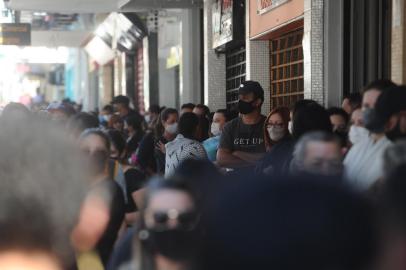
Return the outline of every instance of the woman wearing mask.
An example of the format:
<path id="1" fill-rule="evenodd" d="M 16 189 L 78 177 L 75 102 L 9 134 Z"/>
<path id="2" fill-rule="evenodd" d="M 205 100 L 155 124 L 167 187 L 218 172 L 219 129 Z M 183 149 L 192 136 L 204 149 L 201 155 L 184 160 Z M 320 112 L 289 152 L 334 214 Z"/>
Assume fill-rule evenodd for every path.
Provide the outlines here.
<path id="1" fill-rule="evenodd" d="M 351 116 L 351 124 L 349 134 L 349 141 L 350 141 L 353 146 L 369 136 L 369 132 L 363 125 L 362 119 L 363 117 L 362 110 L 363 109 L 359 108 L 355 110 L 354 110 Z"/>
<path id="2" fill-rule="evenodd" d="M 195 265 L 196 259 L 200 245 L 200 236 L 199 224 L 200 216 L 199 209 L 191 188 L 183 181 L 171 179 L 154 179 L 148 186 L 143 208 L 140 214 L 140 220 L 134 242 L 134 252 L 132 262 L 122 269 L 151 270 L 196 269 Z"/>
<path id="3" fill-rule="evenodd" d="M 138 149 L 135 155 L 132 155 L 131 161 L 133 165 L 138 165 L 149 174 L 163 174 L 165 170 L 165 144 L 175 139 L 178 129 L 178 112 L 176 109 L 168 108 L 160 113 L 158 124 L 157 122 L 154 132 L 148 132 L 141 141 Z"/>
<path id="4" fill-rule="evenodd" d="M 292 142 L 292 138 L 289 132 L 290 112 L 289 108 L 285 107 L 280 107 L 271 111 L 267 118 L 265 122 L 264 135 L 266 149 L 267 153 L 263 160 L 259 164 L 256 169 L 256 172 L 265 174 L 280 173 L 280 169 L 284 166 L 279 162 L 285 160 L 282 156 L 290 152 L 286 150 L 288 148 L 290 149 Z"/>
<path id="5" fill-rule="evenodd" d="M 230 115 L 228 111 L 224 109 L 220 110 L 219 110 L 214 114 L 212 123 L 211 128 L 211 133 L 213 136 L 203 142 L 203 145 L 208 155 L 209 160 L 213 162 L 215 162 L 220 141 L 220 137 L 225 124 L 229 121 L 231 120 Z"/>

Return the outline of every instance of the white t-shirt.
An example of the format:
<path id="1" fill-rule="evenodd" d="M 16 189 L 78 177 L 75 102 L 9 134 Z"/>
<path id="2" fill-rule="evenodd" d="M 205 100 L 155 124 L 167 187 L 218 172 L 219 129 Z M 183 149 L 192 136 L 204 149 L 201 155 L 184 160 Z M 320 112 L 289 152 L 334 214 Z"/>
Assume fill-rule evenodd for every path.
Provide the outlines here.
<path id="1" fill-rule="evenodd" d="M 383 177 L 383 157 L 384 151 L 393 143 L 385 136 L 376 142 L 369 136 L 364 139 L 352 147 L 349 152 L 344 161 L 345 176 L 350 185 L 362 191 L 366 191 L 378 180 Z"/>
<path id="2" fill-rule="evenodd" d="M 184 161 L 188 159 L 208 159 L 207 154 L 203 146 L 200 142 L 186 138 L 180 134 L 174 140 L 170 142 L 165 145 L 166 149 L 166 154 L 165 177 L 172 175 L 177 167 Z"/>

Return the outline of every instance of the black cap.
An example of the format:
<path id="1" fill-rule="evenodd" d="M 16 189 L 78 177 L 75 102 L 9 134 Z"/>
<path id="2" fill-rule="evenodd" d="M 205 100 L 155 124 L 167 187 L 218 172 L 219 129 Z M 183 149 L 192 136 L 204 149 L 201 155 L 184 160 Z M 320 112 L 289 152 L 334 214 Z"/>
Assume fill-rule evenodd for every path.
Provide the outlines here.
<path id="1" fill-rule="evenodd" d="M 264 91 L 262 87 L 258 82 L 254 81 L 244 81 L 240 86 L 238 92 L 239 95 L 244 95 L 252 93 L 254 94 L 256 98 L 261 98 L 259 99 L 264 100 Z"/>
<path id="2" fill-rule="evenodd" d="M 399 86 L 390 88 L 385 91 L 379 96 L 375 105 L 375 113 L 385 121 L 389 120 L 391 116 L 398 113 L 403 110 L 406 110 L 406 86 Z"/>

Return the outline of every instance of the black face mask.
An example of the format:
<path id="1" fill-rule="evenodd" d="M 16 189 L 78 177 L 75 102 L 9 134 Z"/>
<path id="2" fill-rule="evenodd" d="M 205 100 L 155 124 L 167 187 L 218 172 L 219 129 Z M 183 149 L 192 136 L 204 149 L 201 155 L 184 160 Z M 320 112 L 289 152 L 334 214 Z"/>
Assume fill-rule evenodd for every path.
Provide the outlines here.
<path id="1" fill-rule="evenodd" d="M 256 108 L 253 104 L 254 101 L 250 102 L 246 102 L 241 100 L 239 100 L 238 107 L 240 113 L 246 115 L 244 114 L 249 114 L 253 112 Z"/>
<path id="2" fill-rule="evenodd" d="M 385 131 L 385 127 L 386 121 L 380 116 L 376 113 L 375 109 L 366 109 L 363 113 L 363 121 L 365 126 L 370 132 L 375 133 L 382 133 Z"/>
<path id="3" fill-rule="evenodd" d="M 156 231 L 152 230 L 148 230 L 148 239 L 142 240 L 144 245 L 148 249 L 153 253 L 158 253 L 170 259 L 177 261 L 185 261 L 193 259 L 194 256 L 196 256 L 199 245 L 199 239 L 198 235 L 197 230 L 192 230 L 172 229 L 174 230 Z"/>

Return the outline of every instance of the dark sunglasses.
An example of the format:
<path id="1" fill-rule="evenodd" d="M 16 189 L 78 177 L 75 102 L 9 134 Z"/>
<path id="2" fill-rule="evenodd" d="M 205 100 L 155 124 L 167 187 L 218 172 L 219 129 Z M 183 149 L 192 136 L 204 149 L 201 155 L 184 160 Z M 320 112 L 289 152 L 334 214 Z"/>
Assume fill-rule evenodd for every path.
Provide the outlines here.
<path id="1" fill-rule="evenodd" d="M 159 226 L 166 226 L 167 222 L 170 220 L 177 220 L 179 227 L 185 228 L 187 229 L 191 229 L 196 226 L 199 220 L 199 215 L 196 211 L 192 211 L 180 212 L 175 209 L 170 209 L 172 210 L 164 211 L 157 211 L 153 214 L 154 220 L 158 227 Z"/>

